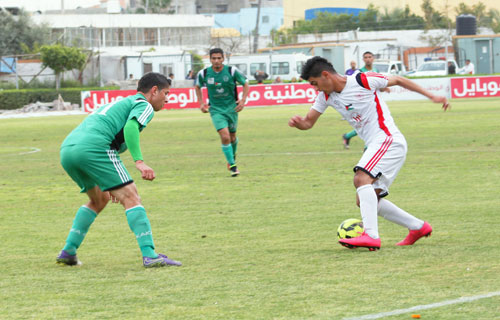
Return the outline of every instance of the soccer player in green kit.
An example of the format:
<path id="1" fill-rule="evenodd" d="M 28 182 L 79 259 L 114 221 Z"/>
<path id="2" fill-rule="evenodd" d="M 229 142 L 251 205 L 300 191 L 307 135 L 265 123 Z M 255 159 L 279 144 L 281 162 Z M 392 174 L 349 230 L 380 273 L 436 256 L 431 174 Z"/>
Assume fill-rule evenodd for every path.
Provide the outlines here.
<path id="1" fill-rule="evenodd" d="M 162 254 L 156 253 L 152 235 L 151 226 L 141 202 L 136 186 L 127 170 L 120 159 L 119 153 L 129 150 L 143 179 L 151 181 L 155 178 L 155 171 L 144 163 L 141 151 L 139 134 L 153 118 L 154 112 L 163 109 L 171 82 L 160 73 L 147 73 L 138 82 L 137 94 L 102 106 L 90 115 L 68 135 L 62 144 L 60 152 L 62 166 L 68 174 L 89 197 L 89 202 L 78 209 L 64 247 L 57 258 L 57 263 L 72 266 L 81 264 L 76 253 L 91 225 L 110 200 L 123 205 L 129 226 L 136 238 L 142 254 L 144 267 L 181 266 L 180 262 L 173 260 Z"/>
<path id="2" fill-rule="evenodd" d="M 228 167 L 233 177 L 239 175 L 235 160 L 238 141 L 236 134 L 238 122 L 238 113 L 244 108 L 249 90 L 248 82 L 246 78 L 236 67 L 224 65 L 224 53 L 222 49 L 218 48 L 210 49 L 209 55 L 212 66 L 204 69 L 199 72 L 196 78 L 196 84 L 195 88 L 201 111 L 204 113 L 210 112 L 213 124 L 220 136 L 223 152 L 227 161 Z M 210 104 L 206 104 L 202 97 L 201 87 L 206 85 Z M 238 100 L 236 88 L 236 82 L 240 83 L 243 87 L 242 98 Z"/>

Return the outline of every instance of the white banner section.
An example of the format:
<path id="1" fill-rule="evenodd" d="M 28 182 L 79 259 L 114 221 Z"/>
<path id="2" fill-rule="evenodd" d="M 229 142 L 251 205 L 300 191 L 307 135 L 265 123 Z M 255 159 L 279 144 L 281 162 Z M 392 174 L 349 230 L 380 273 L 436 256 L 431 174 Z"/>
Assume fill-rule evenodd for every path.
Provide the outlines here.
<path id="1" fill-rule="evenodd" d="M 450 78 L 427 78 L 425 79 L 410 79 L 410 81 L 417 83 L 417 84 L 433 94 L 443 96 L 450 98 Z M 380 97 L 386 101 L 405 100 L 424 100 L 428 98 L 420 94 L 406 89 L 399 86 L 394 86 L 389 88 L 391 93 L 383 92 L 380 93 Z"/>

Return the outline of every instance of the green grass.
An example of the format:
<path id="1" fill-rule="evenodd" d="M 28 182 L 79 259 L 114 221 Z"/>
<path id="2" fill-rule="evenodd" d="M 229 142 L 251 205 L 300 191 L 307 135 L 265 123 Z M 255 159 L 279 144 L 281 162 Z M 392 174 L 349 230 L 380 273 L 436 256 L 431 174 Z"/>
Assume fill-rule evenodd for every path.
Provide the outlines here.
<path id="1" fill-rule="evenodd" d="M 408 231 L 383 219 L 379 220 L 382 248 L 379 252 L 345 249 L 336 242 L 336 227 L 345 219 L 359 216 L 352 179 L 352 169 L 361 155 L 363 143 L 355 137 L 350 150 L 343 150 L 340 135 L 350 129 L 333 109 L 328 110 L 312 130 L 303 132 L 286 126 L 289 116 L 307 113 L 308 106 L 245 109 L 240 116 L 238 163 L 242 175 L 230 179 L 220 147 L 220 143 L 208 116 L 196 110 L 161 111 L 140 137 L 144 156 L 157 175 L 155 182 L 141 181 L 128 153 L 121 157 L 135 179 L 152 225 L 157 250 L 185 263 L 183 267 L 151 270 L 142 269 L 140 254 L 121 207 L 111 203 L 96 220 L 79 251 L 82 267 L 63 267 L 55 264 L 55 257 L 63 245 L 77 208 L 87 200 L 59 165 L 60 142 L 84 117 L 74 116 L 0 120 L 0 319 L 134 319 L 339 319 L 383 312 L 493 292 L 500 291 L 500 187 L 500 100 L 454 100 L 451 111 L 443 113 L 438 105 L 425 102 L 390 102 L 392 114 L 409 144 L 408 160 L 391 188 L 390 201 L 434 225 L 433 235 L 410 247 L 394 246 Z M 500 319 L 500 296 L 420 311 L 422 319 Z M 387 319 L 412 319 L 410 313 Z M 42 150 L 24 155 L 32 147 Z"/>

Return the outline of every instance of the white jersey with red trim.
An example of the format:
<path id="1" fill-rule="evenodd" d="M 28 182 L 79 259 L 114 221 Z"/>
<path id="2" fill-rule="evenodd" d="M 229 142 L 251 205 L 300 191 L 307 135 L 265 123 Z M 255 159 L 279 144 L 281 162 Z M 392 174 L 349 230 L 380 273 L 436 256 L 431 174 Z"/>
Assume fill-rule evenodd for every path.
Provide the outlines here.
<path id="1" fill-rule="evenodd" d="M 373 141 L 380 138 L 385 139 L 386 136 L 391 136 L 400 132 L 395 123 L 385 102 L 378 97 L 378 90 L 387 87 L 388 79 L 386 76 L 372 72 L 366 73 L 358 73 L 347 77 L 346 87 L 339 93 L 333 92 L 329 96 L 322 92 L 319 93 L 311 109 L 313 109 L 323 114 L 329 105 L 337 110 L 349 123 L 356 131 L 362 140 L 368 145 Z"/>

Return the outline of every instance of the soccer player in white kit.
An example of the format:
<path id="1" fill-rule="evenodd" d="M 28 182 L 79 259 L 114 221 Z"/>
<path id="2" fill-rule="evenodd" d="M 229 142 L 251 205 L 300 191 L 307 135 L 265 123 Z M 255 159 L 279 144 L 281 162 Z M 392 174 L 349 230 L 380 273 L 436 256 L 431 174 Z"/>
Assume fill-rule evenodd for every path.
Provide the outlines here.
<path id="1" fill-rule="evenodd" d="M 444 110 L 448 110 L 449 106 L 446 97 L 434 95 L 408 79 L 398 76 L 386 76 L 371 72 L 345 76 L 338 74 L 331 63 L 321 57 L 316 56 L 308 60 L 303 69 L 301 77 L 306 80 L 319 91 L 317 98 L 310 110 L 305 117 L 297 115 L 292 117 L 289 121 L 289 126 L 304 130 L 311 129 L 329 105 L 337 110 L 350 124 L 364 141 L 367 148 L 360 160 L 354 168 L 354 184 L 357 194 L 357 204 L 360 208 L 365 231 L 360 237 L 339 240 L 339 243 L 349 248 L 366 247 L 371 251 L 379 249 L 381 244 L 378 231 L 377 215 L 409 229 L 409 235 L 396 245 L 411 245 L 422 237 L 431 235 L 432 229 L 430 224 L 413 216 L 395 205 L 383 197 L 388 196 L 388 189 L 396 177 L 406 158 L 407 146 L 406 140 L 395 124 L 388 108 L 384 101 L 378 96 L 377 90 L 391 86 L 398 85 L 409 90 L 417 92 L 427 97 L 435 103 L 441 103 Z"/>

